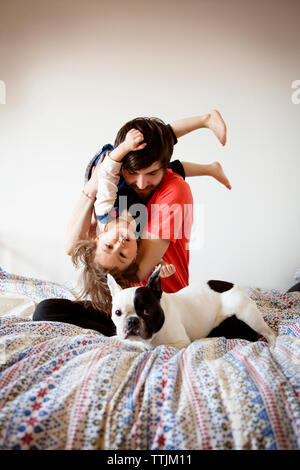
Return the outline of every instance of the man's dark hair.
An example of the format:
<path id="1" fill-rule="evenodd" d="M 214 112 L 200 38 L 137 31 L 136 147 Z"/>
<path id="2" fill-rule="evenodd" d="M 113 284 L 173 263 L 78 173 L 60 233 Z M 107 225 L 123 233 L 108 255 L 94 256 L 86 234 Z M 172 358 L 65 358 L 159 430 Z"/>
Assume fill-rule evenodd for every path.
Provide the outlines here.
<path id="1" fill-rule="evenodd" d="M 132 172 L 141 170 L 150 166 L 156 161 L 160 161 L 165 170 L 168 166 L 173 153 L 174 139 L 171 131 L 169 128 L 161 119 L 153 117 L 148 118 L 142 117 L 138 117 L 128 122 L 119 130 L 114 143 L 115 147 L 124 141 L 127 133 L 130 129 L 134 128 L 140 131 L 144 137 L 144 142 L 148 143 L 144 149 L 136 151 L 132 151 L 127 154 L 122 162 L 125 169 Z"/>

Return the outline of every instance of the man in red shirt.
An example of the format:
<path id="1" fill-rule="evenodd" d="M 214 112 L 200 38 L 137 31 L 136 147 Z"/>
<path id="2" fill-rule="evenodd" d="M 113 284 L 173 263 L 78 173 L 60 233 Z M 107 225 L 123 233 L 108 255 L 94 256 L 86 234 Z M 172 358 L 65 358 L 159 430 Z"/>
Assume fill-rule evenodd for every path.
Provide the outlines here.
<path id="1" fill-rule="evenodd" d="M 189 284 L 189 244 L 193 218 L 193 198 L 189 185 L 185 182 L 183 178 L 168 168 L 164 175 L 161 183 L 147 203 L 148 220 L 147 231 L 147 239 L 142 238 L 139 251 L 139 256 L 143 257 L 139 268 L 141 272 L 144 265 L 154 261 L 159 263 L 161 257 L 168 264 L 172 265 L 177 269 L 173 275 L 161 279 L 162 287 L 163 291 L 169 293 L 176 292 Z M 140 273 L 141 278 L 145 275 Z M 139 265 L 139 258 L 137 262 Z M 142 283 L 145 285 L 146 281 Z"/>

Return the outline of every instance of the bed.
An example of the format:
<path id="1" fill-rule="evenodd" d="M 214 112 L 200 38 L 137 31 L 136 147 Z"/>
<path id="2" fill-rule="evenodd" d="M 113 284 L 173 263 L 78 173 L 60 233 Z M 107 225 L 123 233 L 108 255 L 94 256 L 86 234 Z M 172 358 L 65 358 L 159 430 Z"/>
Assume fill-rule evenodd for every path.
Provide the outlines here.
<path id="1" fill-rule="evenodd" d="M 63 323 L 45 322 L 33 322 L 31 318 L 36 304 L 44 298 L 58 297 L 74 299 L 74 292 L 71 286 L 13 275 L 0 268 L 0 449 L 47 449 L 174 450 L 219 449 L 300 449 L 300 292 L 284 294 L 274 290 L 266 291 L 256 288 L 248 288 L 249 295 L 254 299 L 267 323 L 280 333 L 273 353 L 264 340 L 253 343 L 244 340 L 227 340 L 223 337 L 198 340 L 182 351 L 165 345 L 154 348 L 136 344 L 124 344 L 114 337 L 108 338 L 96 332 Z"/>

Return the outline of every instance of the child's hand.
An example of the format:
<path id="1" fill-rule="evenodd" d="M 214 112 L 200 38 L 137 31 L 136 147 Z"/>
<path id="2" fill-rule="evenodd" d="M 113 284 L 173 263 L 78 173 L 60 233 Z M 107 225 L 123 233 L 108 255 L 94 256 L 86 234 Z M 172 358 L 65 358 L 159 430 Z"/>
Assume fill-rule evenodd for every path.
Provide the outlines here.
<path id="1" fill-rule="evenodd" d="M 144 137 L 142 133 L 136 129 L 132 128 L 126 135 L 124 143 L 128 152 L 133 151 L 135 151 L 143 149 L 148 144 L 146 143 L 142 143 L 144 139 Z"/>
<path id="2" fill-rule="evenodd" d="M 160 277 L 163 278 L 169 277 L 175 273 L 176 271 L 176 269 L 174 265 L 172 264 L 168 264 L 164 261 L 162 259 L 160 265 L 161 263 Z M 158 266 L 155 267 L 155 268 L 156 269 Z"/>
<path id="3" fill-rule="evenodd" d="M 142 133 L 136 129 L 132 129 L 127 132 L 126 136 L 124 141 L 119 144 L 109 155 L 111 159 L 115 161 L 120 163 L 127 154 L 131 151 L 135 151 L 143 149 L 148 143 L 140 143 L 145 139 Z"/>

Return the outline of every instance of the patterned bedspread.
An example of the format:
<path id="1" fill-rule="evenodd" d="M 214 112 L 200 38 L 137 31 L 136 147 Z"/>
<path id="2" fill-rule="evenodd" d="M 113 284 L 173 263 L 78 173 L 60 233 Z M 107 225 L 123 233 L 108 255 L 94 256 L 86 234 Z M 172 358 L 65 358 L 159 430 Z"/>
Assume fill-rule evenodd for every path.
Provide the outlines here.
<path id="1" fill-rule="evenodd" d="M 268 345 L 262 341 L 250 343 L 245 340 L 227 340 L 223 338 L 213 338 L 196 341 L 184 350 L 163 346 L 149 348 L 137 343 L 124 343 L 114 338 L 107 338 L 97 332 L 62 323 L 33 322 L 29 315 L 0 313 L 0 449 L 7 449 L 174 449 L 178 450 L 205 449 L 300 449 L 300 293 L 284 295 L 277 291 L 264 291 L 249 288 L 249 294 L 256 301 L 265 320 L 280 333 L 274 352 L 270 352 Z M 72 298 L 72 292 L 65 287 L 39 280 L 13 276 L 0 269 L 0 298 L 9 294 L 30 298 L 34 302 L 53 296 Z"/>

